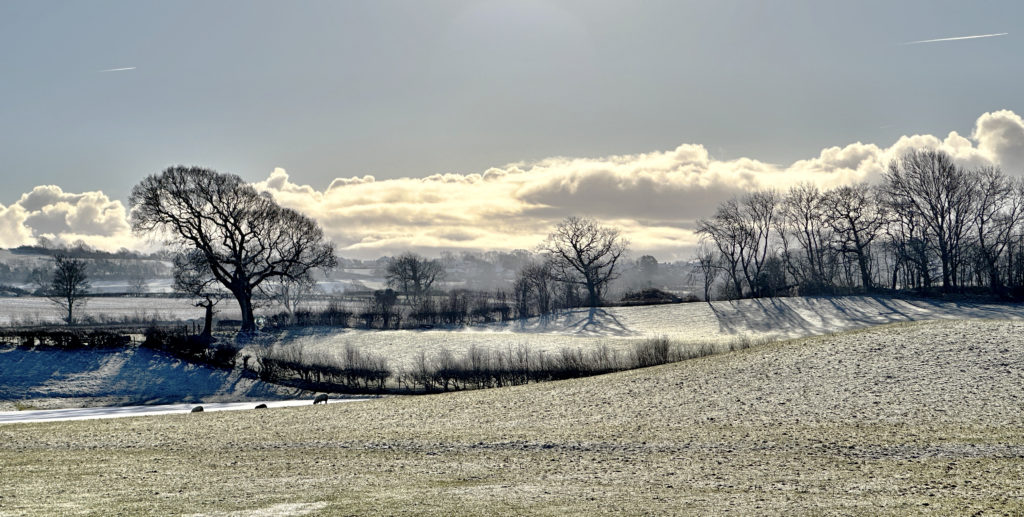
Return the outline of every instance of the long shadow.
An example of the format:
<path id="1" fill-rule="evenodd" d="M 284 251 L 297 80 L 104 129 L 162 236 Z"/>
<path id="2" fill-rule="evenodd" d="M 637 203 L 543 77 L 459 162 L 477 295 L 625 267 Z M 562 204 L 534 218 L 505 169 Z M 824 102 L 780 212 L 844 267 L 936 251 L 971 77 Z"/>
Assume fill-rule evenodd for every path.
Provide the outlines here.
<path id="1" fill-rule="evenodd" d="M 586 313 L 586 317 L 574 322 L 568 324 L 566 328 L 573 329 L 578 333 L 623 336 L 633 334 L 621 321 L 612 314 L 601 308 L 589 308 Z"/>
<path id="2" fill-rule="evenodd" d="M 17 350 L 4 353 L 4 360 L 0 367 L 0 399 L 47 398 L 107 397 L 119 400 L 124 404 L 159 404 L 195 401 L 209 397 L 228 396 L 264 397 L 268 399 L 286 398 L 277 388 L 257 381 L 248 387 L 240 384 L 242 377 L 237 371 L 222 370 L 196 365 L 146 349 L 139 348 L 127 350 L 97 350 L 75 351 L 51 350 Z M 115 369 L 104 370 L 104 366 L 119 357 L 124 359 Z M 79 383 L 78 378 L 91 378 L 89 382 Z"/>
<path id="3" fill-rule="evenodd" d="M 818 326 L 807 320 L 786 303 L 775 298 L 764 298 L 733 301 L 727 302 L 729 306 L 728 310 L 714 303 L 710 304 L 712 310 L 719 323 L 720 332 L 728 334 L 737 334 L 745 331 L 762 332 L 783 332 L 789 334 L 798 334 L 812 332 L 816 330 Z"/>
<path id="4" fill-rule="evenodd" d="M 751 299 L 727 302 L 708 303 L 710 308 L 718 322 L 720 331 L 726 334 L 735 334 L 743 332 L 777 332 L 792 336 L 824 333 L 836 330 L 905 321 L 950 318 L 1003 318 L 1024 319 L 1024 304 L 988 304 L 969 301 L 951 301 L 887 297 L 880 294 L 846 297 L 803 297 L 803 304 L 796 307 L 815 315 L 809 319 L 801 315 L 787 299 Z"/>

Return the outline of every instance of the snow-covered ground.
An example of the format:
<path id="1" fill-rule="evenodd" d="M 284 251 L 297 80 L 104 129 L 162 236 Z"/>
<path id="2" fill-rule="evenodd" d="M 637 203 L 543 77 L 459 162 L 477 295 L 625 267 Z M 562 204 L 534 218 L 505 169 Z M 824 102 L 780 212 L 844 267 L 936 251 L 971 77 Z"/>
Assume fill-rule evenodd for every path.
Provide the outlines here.
<path id="1" fill-rule="evenodd" d="M 80 317 L 91 317 L 101 321 L 116 321 L 123 318 L 142 320 L 154 319 L 161 320 L 185 320 L 203 317 L 203 309 L 195 307 L 193 300 L 186 298 L 156 297 L 89 297 L 81 310 L 76 309 Z M 0 299 L 0 325 L 23 324 L 60 323 L 62 315 L 53 302 L 43 297 L 12 297 Z M 235 306 L 227 305 L 226 307 L 238 312 Z M 229 309 L 223 317 L 232 317 Z"/>
<path id="2" fill-rule="evenodd" d="M 451 330 L 371 331 L 359 330 L 311 329 L 288 332 L 277 342 L 285 347 L 300 343 L 311 353 L 338 354 L 349 343 L 361 351 L 381 354 L 393 369 L 409 368 L 422 351 L 429 358 L 445 347 L 457 355 L 474 346 L 499 350 L 525 345 L 535 352 L 603 345 L 623 351 L 638 339 L 661 335 L 680 343 L 723 342 L 743 336 L 785 338 L 831 333 L 893 322 L 940 319 L 1024 319 L 1024 306 L 1017 304 L 983 304 L 929 300 L 905 300 L 863 296 L 768 299 L 569 311 L 547 319 L 533 319 L 522 323 L 498 324 Z M 29 351 L 0 347 L 0 410 L 14 409 L 16 402 L 40 409 L 77 407 L 229 402 L 256 403 L 263 400 L 292 399 L 301 396 L 297 391 L 263 383 L 238 373 L 197 366 L 140 348 L 114 351 Z M 160 299 L 142 298 L 133 302 L 152 302 Z"/>
<path id="3" fill-rule="evenodd" d="M 158 405 L 79 408 L 26 411 L 0 411 L 0 424 L 94 419 L 173 414 L 190 414 L 193 408 L 201 405 L 192 403 Z M 252 409 L 261 404 L 265 404 L 268 409 L 308 405 L 312 403 L 312 397 L 303 399 L 254 401 L 201 404 L 204 413 L 211 412 Z M 333 399 L 327 403 L 342 403 L 369 400 L 369 396 L 355 398 Z"/>
<path id="4" fill-rule="evenodd" d="M 95 406 L 151 405 L 186 403 L 239 402 L 291 399 L 306 395 L 300 390 L 289 389 L 243 376 L 240 370 L 228 371 L 193 364 L 144 348 L 133 348 L 117 350 L 27 350 L 11 347 L 0 347 L 0 410 L 13 410 L 16 404 L 42 409 Z"/>
<path id="5" fill-rule="evenodd" d="M 992 319 L 1024 319 L 1024 306 L 1017 304 L 984 304 L 916 299 L 912 300 L 865 296 L 843 297 L 802 297 L 594 309 L 578 309 L 564 312 L 547 319 L 535 318 L 522 322 L 495 324 L 452 330 L 365 331 L 359 330 L 296 332 L 287 335 L 281 342 L 305 344 L 308 350 L 325 353 L 335 353 L 350 344 L 362 351 L 377 353 L 387 358 L 392 367 L 409 367 L 422 350 L 429 356 L 444 346 L 458 355 L 472 346 L 502 350 L 524 344 L 534 351 L 555 352 L 564 347 L 586 347 L 604 344 L 614 349 L 625 349 L 638 339 L 661 336 L 683 343 L 722 342 L 744 337 L 790 338 L 831 333 L 893 322 L 941 319 L 987 318 Z"/>

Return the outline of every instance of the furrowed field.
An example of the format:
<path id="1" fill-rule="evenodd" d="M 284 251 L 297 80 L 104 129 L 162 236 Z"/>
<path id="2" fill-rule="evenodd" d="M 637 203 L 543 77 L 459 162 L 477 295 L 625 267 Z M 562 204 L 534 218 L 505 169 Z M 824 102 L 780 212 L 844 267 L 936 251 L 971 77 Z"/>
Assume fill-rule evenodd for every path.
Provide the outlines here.
<path id="1" fill-rule="evenodd" d="M 509 514 L 697 514 L 720 513 L 800 515 L 1014 514 L 1024 512 L 1024 370 L 1021 321 L 964 320 L 902 324 L 761 345 L 750 349 L 658 367 L 570 381 L 436 395 L 389 398 L 351 404 L 282 409 L 0 426 L 0 464 L 6 480 L 0 488 L 0 513 L 9 514 L 136 514 L 270 515 L 423 514 L 446 515 Z"/>

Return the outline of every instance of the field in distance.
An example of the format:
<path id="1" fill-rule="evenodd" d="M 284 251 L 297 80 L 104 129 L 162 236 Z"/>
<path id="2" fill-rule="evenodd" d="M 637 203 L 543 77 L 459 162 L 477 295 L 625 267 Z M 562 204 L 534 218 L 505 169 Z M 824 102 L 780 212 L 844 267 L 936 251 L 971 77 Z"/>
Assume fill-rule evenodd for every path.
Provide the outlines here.
<path id="1" fill-rule="evenodd" d="M 387 358 L 389 365 L 399 368 L 410 367 L 422 351 L 429 357 L 444 347 L 459 357 L 472 346 L 501 351 L 523 345 L 535 352 L 557 353 L 562 348 L 581 348 L 585 350 L 601 345 L 624 352 L 634 343 L 644 338 L 665 337 L 679 344 L 728 342 L 743 336 L 759 339 L 783 339 L 825 334 L 890 323 L 922 320 L 975 318 L 1024 319 L 1024 304 L 985 304 L 919 299 L 900 299 L 877 296 L 845 296 L 841 297 L 802 297 L 690 303 L 650 306 L 568 310 L 557 313 L 551 317 L 450 329 L 386 331 L 347 329 L 296 329 L 278 337 L 279 343 L 304 346 L 309 353 L 340 354 L 346 345 Z"/>
<path id="2" fill-rule="evenodd" d="M 963 320 L 900 324 L 762 345 L 742 351 L 652 368 L 583 379 L 488 390 L 383 399 L 356 404 L 106 420 L 0 426 L 0 468 L 4 473 L 0 513 L 43 515 L 57 513 L 229 514 L 236 511 L 269 514 L 477 515 L 482 514 L 770 514 L 803 515 L 1013 514 L 1024 511 L 1024 392 L 1022 321 Z"/>

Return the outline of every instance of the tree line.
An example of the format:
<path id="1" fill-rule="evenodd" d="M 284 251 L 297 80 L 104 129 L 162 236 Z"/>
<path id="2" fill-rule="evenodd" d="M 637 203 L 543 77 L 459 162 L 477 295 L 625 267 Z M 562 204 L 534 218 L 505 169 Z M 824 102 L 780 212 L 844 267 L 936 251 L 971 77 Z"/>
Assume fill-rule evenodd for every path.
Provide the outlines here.
<path id="1" fill-rule="evenodd" d="M 797 291 L 802 294 L 860 292 L 902 289 L 948 293 L 982 289 L 1003 297 L 1019 294 L 1024 284 L 1024 180 L 1006 175 L 999 167 L 968 168 L 957 165 L 949 153 L 933 150 L 913 150 L 890 162 L 879 184 L 860 183 L 822 190 L 812 184 L 801 184 L 783 192 L 765 189 L 723 202 L 711 217 L 697 221 L 697 234 L 702 238 L 695 261 L 704 278 L 705 299 L 772 296 Z"/>

